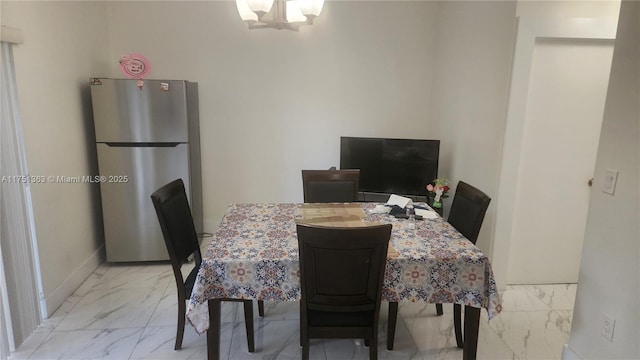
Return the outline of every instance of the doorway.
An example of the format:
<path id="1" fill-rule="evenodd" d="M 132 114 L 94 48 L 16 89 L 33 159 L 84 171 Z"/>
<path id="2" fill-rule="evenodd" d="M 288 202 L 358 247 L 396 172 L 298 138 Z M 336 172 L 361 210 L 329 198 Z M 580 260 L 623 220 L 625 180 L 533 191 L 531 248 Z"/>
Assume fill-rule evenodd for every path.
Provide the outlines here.
<path id="1" fill-rule="evenodd" d="M 521 150 L 507 282 L 513 284 L 577 283 L 591 189 L 587 183 L 593 177 L 613 51 L 613 40 L 537 39 L 534 50 Z"/>
<path id="2" fill-rule="evenodd" d="M 576 283 L 590 193 L 588 183 L 593 173 L 609 75 L 617 22 L 597 19 L 545 19 L 520 17 L 518 27 L 497 204 L 496 229 L 493 258 L 494 271 L 503 283 L 497 285 L 516 284 Z"/>

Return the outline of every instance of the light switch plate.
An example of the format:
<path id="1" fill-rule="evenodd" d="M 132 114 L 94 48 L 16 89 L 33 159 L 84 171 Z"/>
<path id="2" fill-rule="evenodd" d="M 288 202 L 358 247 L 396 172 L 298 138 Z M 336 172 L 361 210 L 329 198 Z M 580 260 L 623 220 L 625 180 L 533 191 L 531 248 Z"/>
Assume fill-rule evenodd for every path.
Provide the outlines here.
<path id="1" fill-rule="evenodd" d="M 615 191 L 617 180 L 618 175 L 618 171 L 617 170 L 607 169 L 605 173 L 605 177 L 604 179 L 602 191 L 605 193 L 613 195 Z"/>

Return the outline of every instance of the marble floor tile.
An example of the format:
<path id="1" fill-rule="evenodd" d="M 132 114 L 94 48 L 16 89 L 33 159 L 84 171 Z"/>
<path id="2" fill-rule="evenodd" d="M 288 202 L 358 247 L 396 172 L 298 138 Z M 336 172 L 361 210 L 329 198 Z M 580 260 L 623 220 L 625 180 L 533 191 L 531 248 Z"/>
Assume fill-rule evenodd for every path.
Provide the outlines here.
<path id="1" fill-rule="evenodd" d="M 400 302 L 398 308 L 398 316 L 403 317 L 432 317 L 437 316 L 436 305 L 434 304 L 422 302 Z M 443 313 L 448 314 L 453 313 L 453 304 L 443 304 Z M 388 303 L 384 301 L 382 306 L 383 312 L 381 315 L 388 311 Z"/>
<path id="2" fill-rule="evenodd" d="M 177 318 L 178 314 L 177 301 L 177 290 L 173 282 L 165 291 L 161 298 L 150 319 L 147 326 L 177 326 Z M 244 316 L 242 312 L 238 315 L 238 308 L 242 308 L 239 302 L 222 302 L 221 307 L 221 322 L 235 322 L 237 316 L 241 316 L 240 320 L 242 320 Z M 254 317 L 257 317 L 257 306 L 254 306 Z M 187 326 L 190 326 L 187 321 Z"/>
<path id="3" fill-rule="evenodd" d="M 174 351 L 177 315 L 177 300 L 174 276 L 169 263 L 145 264 L 102 264 L 50 318 L 45 321 L 11 356 L 10 360 L 56 359 L 206 359 L 206 335 L 198 335 L 187 322 L 183 347 L 180 351 Z M 568 342 L 576 284 L 562 285 L 509 285 L 502 293 L 503 312 L 489 322 L 485 311 L 481 312 L 477 359 L 560 359 L 563 345 Z M 256 353 L 248 353 L 247 348 L 243 310 L 240 302 L 222 302 L 221 359 L 229 360 L 276 359 L 299 359 L 302 353 L 299 344 L 299 302 L 265 302 L 265 317 L 258 317 L 257 302 L 254 302 L 254 334 L 256 342 Z M 388 303 L 383 301 L 378 339 L 378 357 L 382 359 L 406 360 L 435 359 L 452 360 L 462 358 L 462 350 L 456 347 L 451 304 L 443 304 L 445 315 L 437 317 L 435 304 L 418 303 L 400 303 L 393 351 L 386 350 Z M 309 357 L 314 360 L 339 360 L 368 359 L 368 348 L 364 347 L 361 340 L 313 340 Z M 189 272 L 194 264 L 184 264 L 184 275 Z"/>
<path id="4" fill-rule="evenodd" d="M 117 288 L 113 289 L 94 290 L 84 296 L 80 302 L 66 316 L 55 329 L 56 331 L 65 330 L 96 329 L 104 329 L 134 327 L 146 327 L 160 300 L 161 296 L 165 289 L 153 288 Z"/>
<path id="5" fill-rule="evenodd" d="M 523 288 L 535 296 L 539 299 L 552 310 L 572 310 L 574 306 L 577 287 L 577 284 L 551 284 L 547 285 L 524 285 Z"/>
<path id="6" fill-rule="evenodd" d="M 31 356 L 46 339 L 50 335 L 50 331 L 39 331 L 33 333 L 20 345 L 18 349 L 9 356 L 9 360 L 28 360 Z"/>
<path id="7" fill-rule="evenodd" d="M 105 273 L 109 268 L 109 266 L 104 266 L 104 265 L 95 270 L 74 292 L 73 296 L 84 296 L 89 291 L 98 283 L 100 282 Z"/>
<path id="8" fill-rule="evenodd" d="M 387 350 L 386 346 L 387 342 L 387 321 L 380 321 L 377 340 L 378 352 L 378 359 L 403 360 L 422 360 L 423 357 L 407 328 L 403 322 L 399 319 L 396 325 L 396 330 L 393 350 Z M 328 339 L 321 341 L 326 355 L 326 359 L 360 359 L 364 360 L 369 359 L 369 348 L 364 346 L 364 341 L 360 339 Z M 312 350 L 314 345 L 319 346 L 315 341 L 312 345 Z"/>
<path id="9" fill-rule="evenodd" d="M 386 345 L 387 345 L 388 325 L 387 321 L 382 322 L 378 337 L 379 344 L 378 345 L 378 353 L 380 358 L 387 359 L 415 359 L 413 360 L 423 359 L 423 355 L 411 334 L 404 321 L 399 317 L 396 324 L 394 343 L 393 346 L 393 350 L 387 350 Z"/>
<path id="10" fill-rule="evenodd" d="M 206 345 L 206 334 L 198 335 L 191 326 L 186 326 L 181 350 L 174 351 L 176 331 L 176 326 L 170 326 L 154 327 L 150 326 L 145 329 L 129 359 L 131 360 L 146 359 L 152 360 L 157 359 L 173 359 L 177 360 L 196 359 L 206 359 L 207 350 Z M 228 351 L 229 335 L 225 337 L 230 331 L 232 327 L 232 323 L 222 323 L 222 332 L 221 345 L 223 353 Z"/>
<path id="11" fill-rule="evenodd" d="M 301 349 L 299 345 L 299 321 L 295 320 L 271 320 L 268 315 L 265 318 L 254 323 L 255 353 L 249 353 L 247 349 L 246 335 L 244 322 L 238 321 L 233 329 L 233 335 L 230 349 L 227 359 L 239 360 L 260 359 L 299 359 L 301 355 Z M 325 359 L 323 347 L 317 348 L 310 350 L 310 358 L 315 359 Z"/>
<path id="12" fill-rule="evenodd" d="M 147 325 L 152 327 L 163 326 L 177 326 L 177 315 L 178 311 L 177 304 L 177 291 L 175 286 L 169 286 L 162 295 Z"/>
<path id="13" fill-rule="evenodd" d="M 238 322 L 234 328 L 232 344 L 228 359 L 237 360 L 264 359 L 301 359 L 301 348 L 299 344 L 299 322 L 295 320 L 263 320 L 256 324 L 255 338 L 256 344 L 256 353 L 248 353 L 246 347 L 246 338 L 243 324 Z M 310 343 L 310 359 L 337 359 L 368 359 L 369 349 L 363 346 L 362 341 L 354 340 L 322 339 L 313 339 Z M 390 351 L 386 350 L 386 336 L 381 325 L 378 340 L 378 358 L 383 359 L 395 359 L 399 360 L 414 359 L 422 359 L 422 356 L 406 331 L 406 327 L 399 331 L 398 350 Z M 408 338 L 410 346 L 406 345 Z"/>
<path id="14" fill-rule="evenodd" d="M 363 340 L 355 339 L 328 339 L 322 341 L 326 355 L 326 359 L 353 360 L 369 360 L 369 348 L 364 346 Z M 377 354 L 379 359 L 409 360 L 423 360 L 423 356 L 414 344 L 411 352 L 401 347 L 390 350 L 386 350 L 386 338 L 379 337 L 378 342 L 378 350 Z"/>
<path id="15" fill-rule="evenodd" d="M 128 359 L 135 347 L 138 339 L 143 332 L 143 328 L 128 328 L 124 329 L 96 330 L 68 331 L 53 331 L 47 338 L 38 348 L 29 359 L 33 360 L 40 359 L 46 360 L 61 359 L 112 359 L 117 360 Z"/>
<path id="16" fill-rule="evenodd" d="M 300 302 L 296 301 L 277 302 L 273 301 L 264 301 L 265 315 L 265 319 L 272 320 L 299 320 L 299 310 Z M 238 321 L 242 321 L 244 315 L 242 306 L 239 302 L 237 305 L 237 312 L 236 317 Z M 254 300 L 254 319 L 260 319 L 258 312 L 258 302 Z"/>
<path id="17" fill-rule="evenodd" d="M 518 360 L 519 358 L 515 354 L 490 326 L 486 319 L 481 319 L 477 351 L 477 359 L 505 359 Z"/>
<path id="18" fill-rule="evenodd" d="M 502 312 L 523 311 L 537 311 L 550 310 L 550 308 L 539 298 L 526 289 L 524 286 L 517 286 L 507 285 L 505 291 L 501 293 Z"/>
<path id="19" fill-rule="evenodd" d="M 93 285 L 90 290 L 102 289 L 129 288 L 137 288 L 142 286 L 147 287 L 156 287 L 160 288 L 164 291 L 171 281 L 174 285 L 175 283 L 173 272 L 170 264 L 166 263 L 160 263 L 156 264 L 131 266 L 133 265 L 111 264 Z"/>
<path id="20" fill-rule="evenodd" d="M 456 349 L 452 315 L 447 314 L 439 317 L 426 317 L 404 318 L 398 320 L 398 324 L 403 323 L 405 324 L 410 334 L 418 349 L 425 358 L 432 359 L 443 359 L 447 358 L 447 353 L 457 350 Z"/>
<path id="21" fill-rule="evenodd" d="M 74 293 L 68 298 L 65 301 L 51 316 L 44 320 L 42 322 L 35 331 L 38 332 L 48 332 L 54 330 L 64 319 L 73 308 L 81 301 L 82 297 Z"/>
<path id="22" fill-rule="evenodd" d="M 452 314 L 444 314 L 443 316 L 435 317 L 428 317 L 406 318 L 402 319 L 406 324 L 412 337 L 425 359 L 441 359 L 445 360 L 462 358 L 462 349 L 457 348 L 454 329 L 453 328 L 453 318 Z M 479 330 L 477 354 L 478 359 L 496 360 L 501 359 L 517 359 L 514 353 L 487 323 L 486 317 L 481 317 Z"/>
<path id="23" fill-rule="evenodd" d="M 563 345 L 568 343 L 571 321 L 569 311 L 552 311 L 509 312 L 502 313 L 490 322 L 491 327 L 519 359 L 560 359 Z"/>

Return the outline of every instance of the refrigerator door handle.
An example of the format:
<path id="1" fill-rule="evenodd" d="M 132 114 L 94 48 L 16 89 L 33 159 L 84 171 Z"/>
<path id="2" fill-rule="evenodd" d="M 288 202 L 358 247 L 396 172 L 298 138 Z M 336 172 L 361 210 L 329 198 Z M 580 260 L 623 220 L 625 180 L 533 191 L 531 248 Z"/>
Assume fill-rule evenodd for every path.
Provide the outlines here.
<path id="1" fill-rule="evenodd" d="M 179 142 L 143 142 L 139 143 L 121 142 L 105 142 L 105 144 L 110 147 L 175 147 L 182 143 Z"/>

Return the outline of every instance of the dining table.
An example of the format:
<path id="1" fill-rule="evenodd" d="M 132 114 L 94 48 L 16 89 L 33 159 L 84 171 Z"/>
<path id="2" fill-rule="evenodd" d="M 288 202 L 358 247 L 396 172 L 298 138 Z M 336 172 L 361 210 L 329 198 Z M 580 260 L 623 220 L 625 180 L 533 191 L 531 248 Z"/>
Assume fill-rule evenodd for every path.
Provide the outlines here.
<path id="1" fill-rule="evenodd" d="M 393 217 L 382 203 L 356 203 L 311 204 L 291 203 L 253 203 L 229 205 L 202 258 L 202 262 L 187 307 L 186 317 L 198 333 L 207 332 L 207 353 L 210 360 L 219 359 L 220 345 L 220 300 L 231 298 L 271 301 L 299 301 L 301 297 L 299 260 L 296 224 L 301 222 L 329 226 L 364 226 L 383 223 L 392 225 L 383 286 L 382 299 L 396 305 L 402 302 L 453 303 L 465 306 L 463 359 L 476 359 L 480 312 L 484 307 L 490 320 L 502 310 L 501 303 L 490 262 L 483 252 L 425 204 L 417 203 L 413 206 L 424 215 L 421 221 L 412 216 Z"/>

